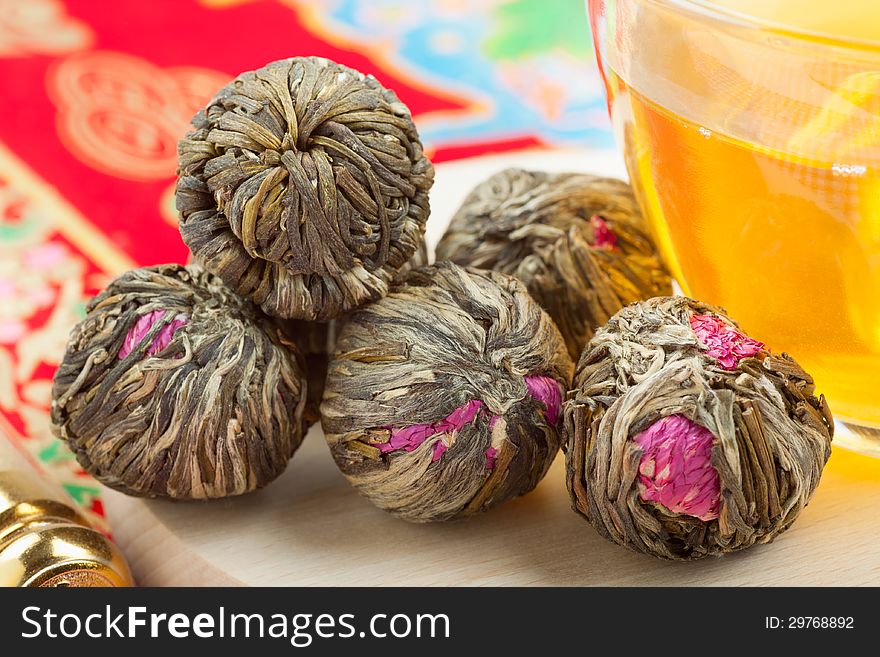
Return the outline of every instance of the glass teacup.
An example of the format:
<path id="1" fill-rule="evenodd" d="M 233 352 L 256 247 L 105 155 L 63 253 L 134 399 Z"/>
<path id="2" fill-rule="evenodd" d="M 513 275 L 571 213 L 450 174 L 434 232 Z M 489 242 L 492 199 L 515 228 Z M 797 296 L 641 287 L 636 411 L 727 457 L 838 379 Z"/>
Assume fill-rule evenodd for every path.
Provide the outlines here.
<path id="1" fill-rule="evenodd" d="M 776 351 L 788 351 L 814 377 L 839 422 L 835 442 L 880 457 L 880 3 L 853 2 L 861 7 L 848 27 L 844 17 L 852 8 L 837 2 L 832 35 L 803 19 L 827 14 L 805 14 L 792 26 L 694 0 L 588 0 L 590 21 L 616 135 L 624 150 L 628 170 L 668 267 L 688 295 L 726 308 L 748 333 Z M 725 5 L 764 11 L 810 12 L 815 0 L 718 0 Z"/>

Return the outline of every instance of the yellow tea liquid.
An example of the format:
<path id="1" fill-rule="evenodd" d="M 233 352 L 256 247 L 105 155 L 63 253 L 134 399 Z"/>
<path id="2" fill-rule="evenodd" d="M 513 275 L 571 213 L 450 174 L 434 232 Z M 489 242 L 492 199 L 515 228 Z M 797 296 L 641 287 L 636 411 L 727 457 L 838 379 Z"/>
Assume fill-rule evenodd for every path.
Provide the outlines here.
<path id="1" fill-rule="evenodd" d="M 816 102 L 811 106 L 787 93 L 785 79 L 778 80 L 779 98 L 774 94 L 773 61 L 752 62 L 728 48 L 712 51 L 711 33 L 691 48 L 689 30 L 676 31 L 668 22 L 644 27 L 646 44 L 659 32 L 682 45 L 664 60 L 646 45 L 643 59 L 630 62 L 629 71 L 641 70 L 647 91 L 606 67 L 605 76 L 615 130 L 625 150 L 628 169 L 666 261 L 687 295 L 725 307 L 748 333 L 774 350 L 790 352 L 815 378 L 818 390 L 826 395 L 836 418 L 880 429 L 880 71 L 855 73 L 826 88 L 809 89 Z M 852 37 L 880 40 L 880 1 L 866 2 L 848 24 L 841 24 L 841 3 L 808 1 L 725 0 L 719 4 L 790 24 L 827 33 L 843 30 Z M 706 105 L 685 99 L 690 72 L 718 65 L 718 76 L 729 76 L 729 97 L 706 93 Z M 663 70 L 676 82 L 665 89 Z M 674 66 L 689 67 L 676 78 Z M 744 80 L 750 70 L 758 81 Z M 822 69 L 814 77 L 823 82 Z"/>

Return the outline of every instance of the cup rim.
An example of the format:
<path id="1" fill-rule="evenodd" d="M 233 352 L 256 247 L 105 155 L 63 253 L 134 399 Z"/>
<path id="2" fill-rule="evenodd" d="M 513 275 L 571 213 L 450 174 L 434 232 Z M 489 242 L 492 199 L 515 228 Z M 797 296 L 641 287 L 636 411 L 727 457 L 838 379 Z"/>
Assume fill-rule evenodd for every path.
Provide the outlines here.
<path id="1" fill-rule="evenodd" d="M 655 5 L 667 6 L 728 24 L 771 32 L 786 37 L 810 42 L 814 45 L 818 42 L 827 46 L 874 52 L 880 54 L 880 40 L 873 40 L 850 37 L 792 26 L 780 21 L 775 21 L 758 17 L 726 7 L 717 5 L 711 0 L 642 0 Z"/>

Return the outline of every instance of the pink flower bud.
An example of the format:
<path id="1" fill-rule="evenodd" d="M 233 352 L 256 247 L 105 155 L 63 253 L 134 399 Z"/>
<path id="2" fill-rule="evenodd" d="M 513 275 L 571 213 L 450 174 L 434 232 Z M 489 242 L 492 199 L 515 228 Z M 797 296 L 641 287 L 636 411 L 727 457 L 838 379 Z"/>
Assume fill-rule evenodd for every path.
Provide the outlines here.
<path id="1" fill-rule="evenodd" d="M 617 241 L 617 237 L 602 217 L 598 215 L 593 215 L 590 220 L 592 226 L 594 231 L 593 235 L 593 248 L 602 248 L 612 250 L 616 249 Z"/>
<path id="2" fill-rule="evenodd" d="M 526 375 L 524 379 L 530 395 L 545 405 L 546 411 L 546 418 L 548 423 L 555 426 L 558 422 L 562 401 L 562 391 L 559 383 L 550 377 L 534 375 Z"/>
<path id="3" fill-rule="evenodd" d="M 634 437 L 634 441 L 643 451 L 639 466 L 639 486 L 640 496 L 644 501 L 658 503 L 673 512 L 693 516 L 705 521 L 719 518 L 720 486 L 718 473 L 711 463 L 711 452 L 714 436 L 710 431 L 681 415 L 672 415 L 660 419 Z"/>
<path id="4" fill-rule="evenodd" d="M 123 344 L 118 354 L 120 360 L 124 359 L 137 347 L 150 331 L 155 323 L 162 320 L 167 312 L 163 310 L 155 310 L 139 317 L 134 326 L 129 330 L 124 339 Z M 154 355 L 169 345 L 176 330 L 186 324 L 188 319 L 185 315 L 179 314 L 161 328 L 152 341 L 146 352 L 148 356 Z"/>
<path id="5" fill-rule="evenodd" d="M 724 369 L 733 370 L 741 359 L 758 354 L 765 345 L 743 334 L 713 315 L 693 315 L 690 319 L 691 326 L 701 344 L 706 350 L 708 355 L 718 361 Z"/>

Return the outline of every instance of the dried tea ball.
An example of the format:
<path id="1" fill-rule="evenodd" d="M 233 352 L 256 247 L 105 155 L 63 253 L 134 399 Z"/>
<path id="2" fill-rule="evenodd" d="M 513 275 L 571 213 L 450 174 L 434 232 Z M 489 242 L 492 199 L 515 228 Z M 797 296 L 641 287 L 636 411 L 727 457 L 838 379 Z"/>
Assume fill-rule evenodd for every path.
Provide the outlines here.
<path id="1" fill-rule="evenodd" d="M 198 260 L 239 293 L 252 299 L 268 314 L 284 318 L 327 320 L 385 294 L 394 276 L 418 248 L 429 212 L 428 193 L 433 181 L 433 168 L 424 153 L 409 111 L 393 92 L 382 87 L 374 78 L 322 58 L 308 57 L 277 61 L 232 80 L 193 120 L 194 130 L 179 144 L 179 176 L 176 195 L 182 237 Z"/>
<path id="2" fill-rule="evenodd" d="M 341 330 L 334 359 L 330 365 L 321 412 L 324 431 L 336 462 L 348 479 L 374 504 L 406 520 L 422 522 L 465 517 L 532 490 L 544 476 L 558 451 L 561 401 L 574 369 L 557 328 L 517 279 L 499 273 L 463 268 L 447 262 L 414 270 L 383 299 L 355 311 Z"/>
<path id="3" fill-rule="evenodd" d="M 669 559 L 689 560 L 730 552 L 771 541 L 791 525 L 813 495 L 830 452 L 834 424 L 824 397 L 815 398 L 813 380 L 788 354 L 774 355 L 761 343 L 747 337 L 721 309 L 682 297 L 664 297 L 633 304 L 618 312 L 593 338 L 577 365 L 573 390 L 564 405 L 564 443 L 568 486 L 574 509 L 588 519 L 604 537 L 637 551 Z"/>
<path id="4" fill-rule="evenodd" d="M 437 249 L 437 258 L 514 275 L 524 282 L 530 293 L 555 321 L 565 339 L 571 357 L 576 361 L 595 330 L 627 303 L 671 292 L 671 281 L 658 258 L 630 186 L 623 181 L 575 173 L 550 173 L 508 169 L 489 178 L 472 191 L 454 216 Z"/>
<path id="5" fill-rule="evenodd" d="M 235 295 L 220 279 L 197 266 L 162 265 L 129 271 L 115 280 L 88 305 L 86 317 L 72 331 L 65 356 L 55 376 L 51 414 L 54 434 L 66 442 L 85 470 L 106 485 L 132 495 L 186 499 L 217 498 L 251 492 L 278 477 L 301 442 L 305 431 L 306 380 L 294 345 L 282 342 L 278 327 L 249 302 Z"/>

